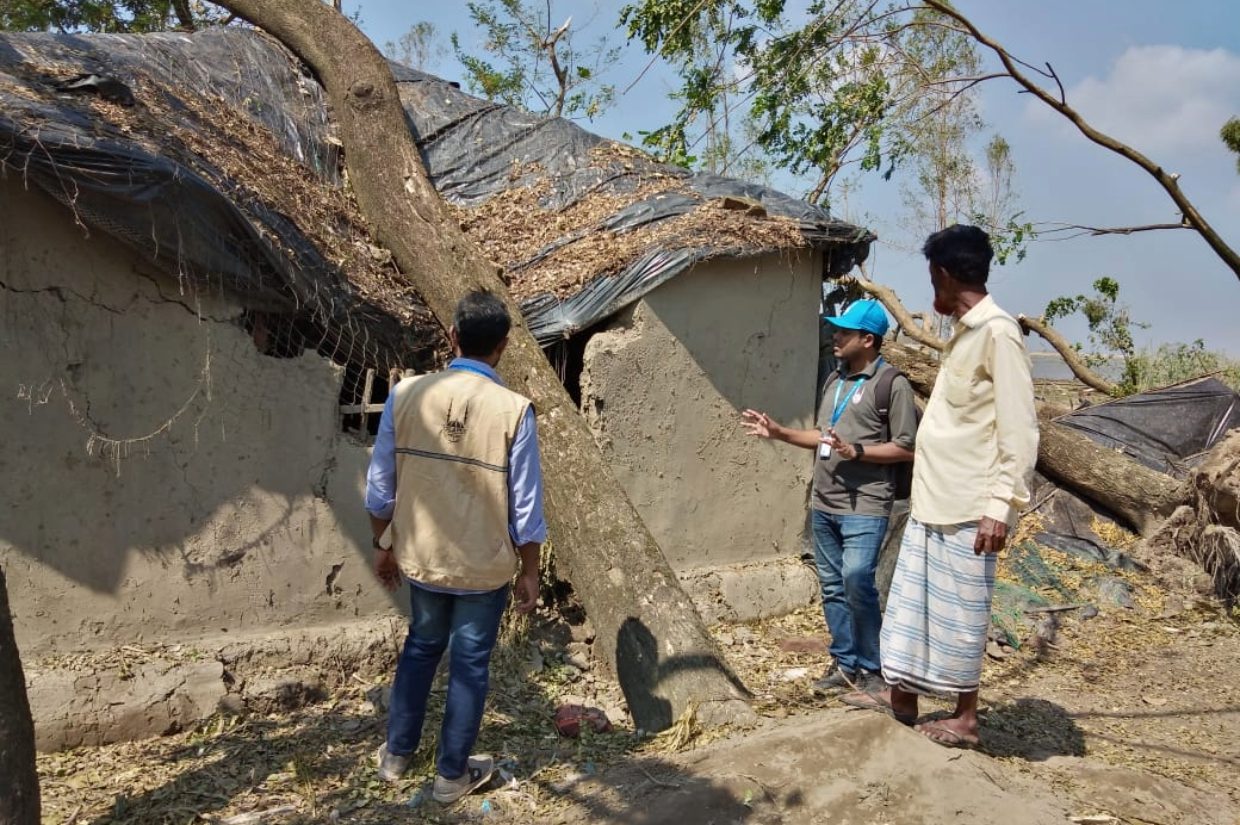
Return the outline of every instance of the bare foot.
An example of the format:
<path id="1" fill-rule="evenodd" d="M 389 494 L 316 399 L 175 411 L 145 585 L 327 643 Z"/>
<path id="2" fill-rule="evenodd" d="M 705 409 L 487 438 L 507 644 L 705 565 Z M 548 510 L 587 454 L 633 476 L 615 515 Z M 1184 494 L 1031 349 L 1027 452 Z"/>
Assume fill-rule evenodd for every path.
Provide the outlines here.
<path id="1" fill-rule="evenodd" d="M 948 718 L 917 725 L 915 729 L 936 743 L 949 748 L 962 748 L 967 749 L 980 747 L 981 742 L 976 721 L 968 722 L 959 718 Z"/>
<path id="2" fill-rule="evenodd" d="M 889 714 L 899 722 L 907 726 L 913 726 L 917 717 L 917 703 L 916 696 L 893 691 L 889 687 L 879 690 L 859 691 L 842 696 L 840 700 L 843 704 L 858 708 L 876 711 Z"/>

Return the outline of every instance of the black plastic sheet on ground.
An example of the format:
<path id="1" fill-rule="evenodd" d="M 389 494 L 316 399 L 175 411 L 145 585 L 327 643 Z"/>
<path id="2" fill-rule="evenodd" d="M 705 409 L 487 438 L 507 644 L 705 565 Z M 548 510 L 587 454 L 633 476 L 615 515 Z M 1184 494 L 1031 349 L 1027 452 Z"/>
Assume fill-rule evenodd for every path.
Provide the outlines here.
<path id="1" fill-rule="evenodd" d="M 1163 389 L 1146 392 L 1075 411 L 1059 418 L 1058 422 L 1077 430 L 1102 446 L 1118 450 L 1148 468 L 1180 478 L 1231 429 L 1240 426 L 1240 394 L 1215 378 L 1205 377 Z M 1043 528 L 1035 537 L 1038 542 L 1061 551 L 1092 558 L 1114 567 L 1131 566 L 1130 559 L 1099 536 L 1095 528 L 1098 521 L 1114 521 L 1104 509 L 1038 475 L 1034 478 L 1034 505 Z"/>
<path id="2" fill-rule="evenodd" d="M 1078 410 L 1058 419 L 1061 423 L 1079 431 L 1103 446 L 1118 450 L 1147 467 L 1167 474 L 1182 477 L 1198 457 L 1209 450 L 1231 429 L 1240 426 L 1240 395 L 1216 378 L 1207 377 L 1158 390 L 1141 393 Z"/>

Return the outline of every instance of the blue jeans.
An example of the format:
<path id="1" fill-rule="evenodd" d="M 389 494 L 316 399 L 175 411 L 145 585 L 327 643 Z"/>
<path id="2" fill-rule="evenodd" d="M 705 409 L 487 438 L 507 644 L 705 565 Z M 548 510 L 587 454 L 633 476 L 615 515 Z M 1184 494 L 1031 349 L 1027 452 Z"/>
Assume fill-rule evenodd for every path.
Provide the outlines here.
<path id="1" fill-rule="evenodd" d="M 877 673 L 881 670 L 879 639 L 882 619 L 875 579 L 878 556 L 888 523 L 887 517 L 859 515 L 842 515 L 813 510 L 811 521 L 815 552 L 815 561 L 821 588 L 821 596 L 825 619 L 831 636 L 830 653 L 841 669 L 854 674 L 861 670 Z"/>
<path id="2" fill-rule="evenodd" d="M 501 619 L 508 600 L 509 586 L 484 594 L 464 595 L 437 593 L 410 585 L 411 614 L 409 630 L 398 664 L 391 694 L 387 741 L 388 751 L 395 755 L 408 755 L 416 751 L 420 740 L 430 691 L 438 664 L 445 650 L 449 650 L 449 680 L 437 755 L 438 774 L 451 780 L 466 773 L 470 753 L 477 739 L 489 685 L 489 660 L 497 638 Z"/>

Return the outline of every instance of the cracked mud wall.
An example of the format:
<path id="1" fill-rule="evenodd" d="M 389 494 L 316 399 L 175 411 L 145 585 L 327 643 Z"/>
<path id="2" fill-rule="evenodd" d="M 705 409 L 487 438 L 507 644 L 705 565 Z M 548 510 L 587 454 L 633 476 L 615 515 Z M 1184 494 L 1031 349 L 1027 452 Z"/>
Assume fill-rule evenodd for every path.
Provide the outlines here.
<path id="1" fill-rule="evenodd" d="M 6 568 L 19 643 L 26 658 L 131 643 L 178 642 L 210 635 L 339 621 L 390 610 L 393 605 L 367 572 L 369 529 L 360 500 L 368 450 L 337 433 L 340 368 L 312 352 L 290 359 L 263 356 L 237 321 L 240 307 L 218 295 L 193 295 L 100 232 L 85 232 L 62 206 L 11 178 L 0 181 L 0 422 L 6 445 L 0 456 L 0 563 Z"/>
<path id="2" fill-rule="evenodd" d="M 798 257 L 774 254 L 751 259 L 706 261 L 656 290 L 587 344 L 582 378 L 582 405 L 597 439 L 633 502 L 677 571 L 800 554 L 812 465 L 809 451 L 747 437 L 740 427 L 740 412 L 748 407 L 768 411 L 778 422 L 797 427 L 813 426 L 822 261 L 808 252 Z"/>

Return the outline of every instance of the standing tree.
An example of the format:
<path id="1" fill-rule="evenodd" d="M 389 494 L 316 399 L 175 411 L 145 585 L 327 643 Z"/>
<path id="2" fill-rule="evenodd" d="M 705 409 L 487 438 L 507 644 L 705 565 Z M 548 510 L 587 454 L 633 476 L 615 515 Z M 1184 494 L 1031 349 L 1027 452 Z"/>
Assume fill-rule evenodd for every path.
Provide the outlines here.
<path id="1" fill-rule="evenodd" d="M 446 50 L 438 40 L 438 33 L 433 23 L 426 21 L 419 21 L 413 25 L 395 41 L 387 41 L 384 45 L 384 54 L 393 61 L 420 71 L 429 71 L 445 54 Z"/>
<path id="2" fill-rule="evenodd" d="M 466 4 L 471 20 L 484 36 L 482 47 L 485 56 L 471 54 L 456 32 L 451 35 L 451 44 L 455 54 L 465 68 L 467 89 L 486 98 L 554 117 L 585 117 L 592 120 L 614 101 L 614 88 L 599 81 L 600 73 L 617 59 L 620 50 L 608 46 L 604 37 L 587 48 L 579 49 L 573 44 L 572 17 L 557 26 L 551 3 L 539 8 L 519 0 L 478 0 Z"/>

